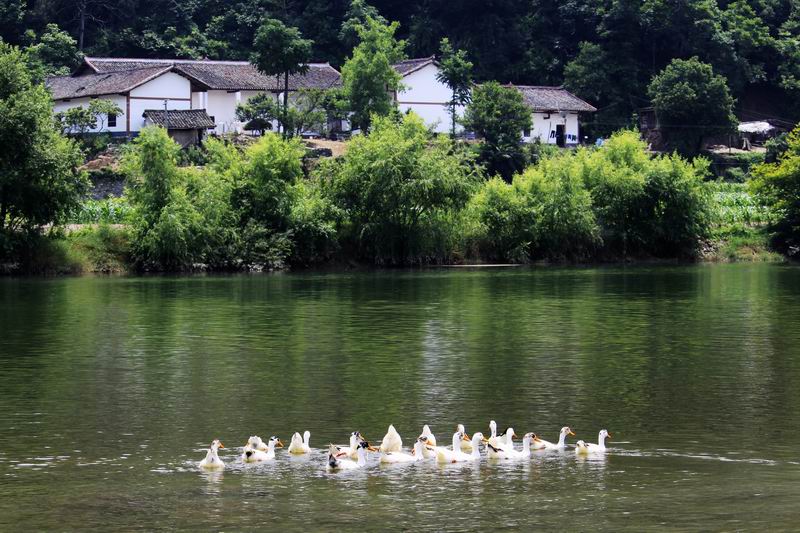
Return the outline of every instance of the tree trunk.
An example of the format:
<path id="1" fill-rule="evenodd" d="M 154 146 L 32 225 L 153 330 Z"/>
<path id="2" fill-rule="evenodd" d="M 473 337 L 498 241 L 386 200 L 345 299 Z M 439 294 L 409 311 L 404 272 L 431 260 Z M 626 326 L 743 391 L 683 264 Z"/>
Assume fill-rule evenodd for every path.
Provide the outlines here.
<path id="1" fill-rule="evenodd" d="M 290 72 L 286 71 L 284 77 L 284 103 L 283 101 L 284 109 L 284 119 L 288 118 L 288 101 L 289 79 L 289 73 Z M 284 125 L 284 134 L 287 139 L 290 136 Z"/>
<path id="2" fill-rule="evenodd" d="M 5 227 L 5 223 L 7 207 L 5 202 L 1 202 L 3 203 L 0 203 L 0 233 L 4 232 Z M 4 194 L 1 190 L 0 195 Z"/>
<path id="3" fill-rule="evenodd" d="M 456 134 L 456 93 L 454 89 L 453 91 L 451 103 L 451 138 L 455 140 Z"/>
<path id="4" fill-rule="evenodd" d="M 85 25 L 86 15 L 86 0 L 79 2 L 78 6 L 79 12 L 79 28 L 78 49 L 82 52 L 84 48 Z"/>

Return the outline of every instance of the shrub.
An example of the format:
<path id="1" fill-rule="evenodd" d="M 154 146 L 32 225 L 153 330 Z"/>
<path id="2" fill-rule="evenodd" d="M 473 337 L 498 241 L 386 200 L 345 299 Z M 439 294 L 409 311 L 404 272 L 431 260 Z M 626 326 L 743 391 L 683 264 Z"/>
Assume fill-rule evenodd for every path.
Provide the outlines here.
<path id="1" fill-rule="evenodd" d="M 344 216 L 339 225 L 340 235 L 358 256 L 380 264 L 404 264 L 443 260 L 440 247 L 434 244 L 446 240 L 437 224 L 450 213 L 460 210 L 466 203 L 476 183 L 476 175 L 472 161 L 465 151 L 457 149 L 450 140 L 441 135 L 432 141 L 422 119 L 410 113 L 397 121 L 380 117 L 374 118 L 372 133 L 351 139 L 342 162 L 322 165 L 318 173 L 327 183 L 322 184 L 329 199 L 343 210 Z"/>
<path id="2" fill-rule="evenodd" d="M 773 243 L 778 250 L 792 257 L 800 257 L 800 126 L 790 133 L 786 140 L 788 148 L 776 163 L 766 163 L 754 168 L 754 179 L 751 183 L 752 190 L 762 202 L 772 210 L 776 218 L 770 229 L 773 235 Z"/>

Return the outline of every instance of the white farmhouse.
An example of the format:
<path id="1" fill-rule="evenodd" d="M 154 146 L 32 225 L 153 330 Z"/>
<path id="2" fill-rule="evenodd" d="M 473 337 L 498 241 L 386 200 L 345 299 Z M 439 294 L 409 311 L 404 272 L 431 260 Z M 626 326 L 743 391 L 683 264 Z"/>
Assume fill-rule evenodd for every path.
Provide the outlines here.
<path id="1" fill-rule="evenodd" d="M 214 124 L 213 131 L 217 133 L 241 132 L 243 124 L 236 119 L 236 107 L 257 94 L 269 93 L 279 100 L 283 99 L 283 83 L 275 77 L 262 75 L 250 62 L 237 61 L 108 58 L 87 57 L 72 75 L 48 78 L 47 85 L 52 93 L 57 113 L 72 107 L 85 106 L 93 97 L 113 100 L 123 111 L 122 115 L 108 118 L 105 129 L 113 134 L 129 136 L 141 130 L 145 124 L 145 111 L 166 110 L 205 110 Z M 289 76 L 289 93 L 305 88 L 327 89 L 341 85 L 341 74 L 327 63 L 311 63 L 306 74 Z"/>
<path id="2" fill-rule="evenodd" d="M 561 87 L 513 85 L 507 85 L 517 90 L 522 94 L 524 102 L 530 109 L 532 113 L 532 129 L 522 132 L 522 141 L 528 143 L 538 141 L 542 143 L 553 144 L 563 147 L 576 145 L 580 143 L 579 113 L 586 112 L 595 112 L 596 108 Z"/>
<path id="3" fill-rule="evenodd" d="M 399 110 L 403 113 L 412 111 L 421 117 L 428 126 L 438 133 L 446 133 L 451 131 L 451 119 L 449 103 L 452 97 L 451 89 L 436 79 L 440 69 L 433 55 L 425 58 L 409 59 L 393 65 L 394 69 L 401 75 L 403 88 L 393 95 Z M 463 106 L 458 106 L 456 110 L 457 116 L 463 115 Z M 461 129 L 457 124 L 457 131 Z"/>

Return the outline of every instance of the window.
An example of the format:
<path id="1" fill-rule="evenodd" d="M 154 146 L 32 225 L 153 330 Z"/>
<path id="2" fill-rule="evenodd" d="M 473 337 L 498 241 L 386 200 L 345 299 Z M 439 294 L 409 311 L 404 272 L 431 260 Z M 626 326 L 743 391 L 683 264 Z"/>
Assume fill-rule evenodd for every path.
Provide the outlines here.
<path id="1" fill-rule="evenodd" d="M 115 114 L 109 114 L 107 123 L 109 128 L 116 127 L 117 125 L 117 115 Z"/>
<path id="2" fill-rule="evenodd" d="M 524 130 L 523 131 L 523 137 L 528 138 L 529 138 L 531 134 L 531 130 L 529 128 Z"/>

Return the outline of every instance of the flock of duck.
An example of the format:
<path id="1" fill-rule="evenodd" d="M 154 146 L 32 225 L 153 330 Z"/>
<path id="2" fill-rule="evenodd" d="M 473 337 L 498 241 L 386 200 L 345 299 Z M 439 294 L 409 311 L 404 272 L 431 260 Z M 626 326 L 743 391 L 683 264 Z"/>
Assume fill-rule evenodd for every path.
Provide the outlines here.
<path id="1" fill-rule="evenodd" d="M 406 463 L 434 459 L 439 463 L 454 463 L 478 461 L 482 457 L 480 446 L 485 445 L 487 458 L 495 460 L 517 460 L 530 458 L 533 450 L 544 450 L 563 451 L 567 449 L 566 438 L 576 434 L 568 427 L 562 427 L 557 443 L 545 441 L 533 433 L 527 433 L 522 437 L 522 449 L 516 449 L 513 439 L 518 438 L 512 427 L 498 434 L 496 421 L 492 420 L 489 425 L 490 437 L 486 438 L 480 431 L 469 437 L 463 424 L 459 424 L 452 438 L 452 447 L 437 446 L 437 442 L 428 425 L 424 425 L 421 433 L 414 442 L 411 453 L 404 453 L 402 438 L 391 424 L 379 447 L 373 447 L 359 431 L 351 432 L 348 446 L 329 444 L 326 469 L 334 471 L 362 468 L 367 465 L 367 452 L 380 452 L 380 463 Z M 275 460 L 275 449 L 285 447 L 280 439 L 273 435 L 266 444 L 259 436 L 251 436 L 243 448 L 241 458 L 244 463 L 258 463 Z M 599 432 L 597 444 L 578 440 L 573 447 L 577 455 L 601 454 L 606 452 L 605 441 L 611 438 L 609 432 L 604 429 Z M 208 450 L 206 456 L 198 465 L 205 470 L 223 470 L 225 466 L 217 451 L 225 446 L 216 438 Z M 288 451 L 292 455 L 303 455 L 311 452 L 309 431 L 305 431 L 302 436 L 297 432 L 292 436 Z"/>

